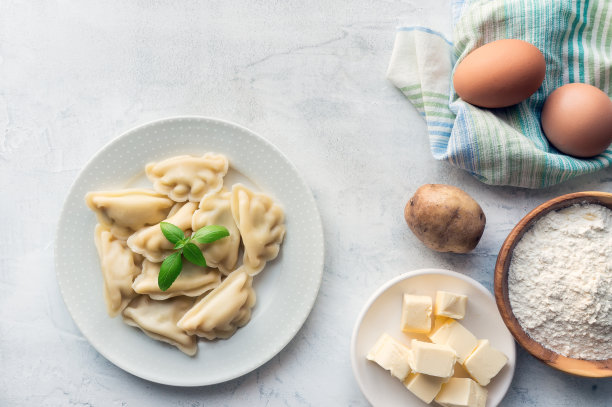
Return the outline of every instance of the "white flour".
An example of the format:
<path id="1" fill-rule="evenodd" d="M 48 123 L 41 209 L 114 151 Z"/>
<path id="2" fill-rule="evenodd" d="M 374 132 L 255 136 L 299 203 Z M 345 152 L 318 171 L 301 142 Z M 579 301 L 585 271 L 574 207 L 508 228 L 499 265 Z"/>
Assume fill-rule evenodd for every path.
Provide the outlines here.
<path id="1" fill-rule="evenodd" d="M 513 312 L 523 328 L 532 338 L 547 348 L 568 357 L 596 360 L 612 358 L 612 210 L 597 204 L 584 204 L 569 207 L 546 215 L 525 234 L 516 246 L 511 261 L 508 280 L 510 301 Z"/>

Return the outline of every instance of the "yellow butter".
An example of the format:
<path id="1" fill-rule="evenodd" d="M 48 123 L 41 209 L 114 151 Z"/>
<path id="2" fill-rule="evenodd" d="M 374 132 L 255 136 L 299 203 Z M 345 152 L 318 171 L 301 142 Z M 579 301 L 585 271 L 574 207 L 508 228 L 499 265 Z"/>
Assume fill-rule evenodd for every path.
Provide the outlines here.
<path id="1" fill-rule="evenodd" d="M 383 368 L 389 371 L 394 376 L 400 380 L 404 380 L 411 371 L 410 363 L 411 353 L 409 348 L 384 332 L 366 356 L 367 359 L 376 363 Z"/>
<path id="2" fill-rule="evenodd" d="M 446 345 L 450 347 L 456 352 L 458 362 L 463 363 L 466 359 L 478 345 L 477 339 L 473 334 L 457 321 L 449 318 L 439 322 L 437 317 L 436 321 L 435 328 L 428 336 L 433 343 Z"/>
<path id="3" fill-rule="evenodd" d="M 405 332 L 426 333 L 431 332 L 432 299 L 428 296 L 423 296 L 404 294 L 402 305 L 401 330 Z"/>
<path id="4" fill-rule="evenodd" d="M 439 392 L 443 383 L 448 379 L 417 373 L 412 373 L 405 379 L 404 384 L 408 390 L 409 390 L 416 396 L 424 402 L 429 404 Z"/>
<path id="5" fill-rule="evenodd" d="M 495 377 L 507 362 L 508 360 L 507 356 L 500 351 L 490 345 L 489 340 L 479 340 L 477 348 L 473 352 L 465 361 L 464 366 L 472 378 L 477 381 L 480 385 L 485 386 L 489 383 L 492 378 Z"/>
<path id="6" fill-rule="evenodd" d="M 434 310 L 434 314 L 437 316 L 444 316 L 460 320 L 464 318 L 466 312 L 468 296 L 444 291 L 437 291 L 436 296 Z"/>
<path id="7" fill-rule="evenodd" d="M 411 343 L 411 367 L 414 372 L 421 373 L 433 376 L 445 378 L 452 376 L 454 372 L 454 365 L 456 361 L 456 355 L 455 351 L 446 345 L 424 342 L 413 339 Z"/>
<path id="8" fill-rule="evenodd" d="M 441 390 L 435 398 L 435 401 L 443 407 L 486 407 L 487 390 L 469 378 L 451 378 L 448 382 L 443 384 Z"/>

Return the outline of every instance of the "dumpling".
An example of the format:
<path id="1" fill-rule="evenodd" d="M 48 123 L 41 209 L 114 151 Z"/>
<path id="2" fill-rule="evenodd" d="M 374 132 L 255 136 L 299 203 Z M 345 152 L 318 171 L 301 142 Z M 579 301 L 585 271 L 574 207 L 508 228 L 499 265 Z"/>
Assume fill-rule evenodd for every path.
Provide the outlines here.
<path id="1" fill-rule="evenodd" d="M 252 278 L 242 266 L 232 273 L 216 288 L 197 302 L 178 322 L 178 326 L 188 332 L 212 340 L 218 338 L 228 338 L 233 335 L 236 330 L 249 322 L 251 315 L 251 310 L 256 301 L 256 296 L 252 286 Z"/>
<path id="2" fill-rule="evenodd" d="M 237 261 L 240 244 L 240 233 L 232 215 L 230 201 L 231 203 L 231 192 L 220 192 L 215 194 L 206 196 L 201 202 L 192 219 L 192 230 L 196 231 L 205 226 L 212 225 L 218 225 L 225 226 L 229 232 L 229 236 L 209 244 L 198 244 L 202 250 L 208 266 L 218 268 L 225 276 L 235 269 Z"/>
<path id="3" fill-rule="evenodd" d="M 154 184 L 155 190 L 168 196 L 176 202 L 183 202 L 188 200 L 198 202 L 207 194 L 219 191 L 223 185 L 223 178 L 227 173 L 229 165 L 227 158 L 222 154 L 207 153 L 201 157 L 185 155 L 172 157 L 162 161 L 148 164 L 145 169 L 146 175 Z"/>
<path id="4" fill-rule="evenodd" d="M 126 190 L 89 192 L 85 197 L 87 206 L 96 213 L 99 223 L 104 226 L 109 227 L 112 234 L 118 238 L 125 240 L 132 234 L 143 227 L 156 224 L 165 219 L 175 203 L 166 197 L 151 190 L 141 189 L 124 189 Z"/>
<path id="5" fill-rule="evenodd" d="M 95 243 L 100 260 L 101 268 L 103 276 L 103 287 L 105 300 L 108 314 L 113 317 L 119 314 L 128 304 L 137 295 L 132 288 L 132 284 L 136 276 L 141 273 L 140 263 L 142 262 L 142 257 L 136 254 L 132 253 L 126 245 L 125 241 L 116 239 L 108 228 L 98 224 L 95 229 Z"/>
<path id="6" fill-rule="evenodd" d="M 191 357 L 197 353 L 197 337 L 186 333 L 185 331 L 177 327 L 177 322 L 193 304 L 194 299 L 190 297 L 177 297 L 162 301 L 158 301 L 152 300 L 148 295 L 140 295 L 129 304 L 123 312 L 123 319 L 126 324 L 139 328 L 147 335 L 156 340 L 165 342 L 175 346 Z"/>
<path id="7" fill-rule="evenodd" d="M 174 244 L 167 240 L 162 232 L 159 223 L 140 230 L 129 237 L 127 242 L 128 247 L 133 251 L 142 255 L 148 260 L 154 262 L 161 262 L 168 256 L 173 253 Z M 191 221 L 193 213 L 197 208 L 197 204 L 192 202 L 188 202 L 183 204 L 176 204 L 165 221 L 178 227 L 184 231 L 187 236 L 191 233 Z"/>
<path id="8" fill-rule="evenodd" d="M 136 293 L 149 295 L 152 299 L 159 300 L 164 300 L 172 297 L 181 296 L 185 296 L 196 297 L 217 287 L 221 282 L 221 275 L 219 271 L 211 268 L 206 269 L 184 261 L 182 270 L 178 277 L 173 283 L 167 291 L 162 291 L 158 285 L 158 277 L 160 270 L 161 263 L 155 263 L 145 260 L 142 266 L 142 273 L 135 280 L 132 287 Z"/>
<path id="9" fill-rule="evenodd" d="M 254 275 L 260 272 L 267 262 L 277 257 L 285 233 L 284 216 L 283 209 L 266 194 L 253 192 L 241 184 L 234 184 L 232 191 L 231 209 L 235 221 L 240 231 L 245 249 L 243 260 L 244 265 L 248 268 L 248 274 Z"/>

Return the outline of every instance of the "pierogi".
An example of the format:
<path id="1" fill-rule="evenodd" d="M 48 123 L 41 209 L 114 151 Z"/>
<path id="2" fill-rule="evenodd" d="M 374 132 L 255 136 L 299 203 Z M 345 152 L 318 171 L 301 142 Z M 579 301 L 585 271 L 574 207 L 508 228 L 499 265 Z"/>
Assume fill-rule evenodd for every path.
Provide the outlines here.
<path id="1" fill-rule="evenodd" d="M 154 225 L 165 219 L 175 203 L 167 197 L 152 190 L 142 189 L 124 189 L 126 190 L 89 192 L 86 196 L 86 202 L 89 208 L 95 212 L 100 224 L 109 228 L 112 234 L 117 238 L 125 240 L 133 233 L 147 226 Z"/>
<path id="2" fill-rule="evenodd" d="M 164 300 L 172 297 L 181 296 L 197 297 L 215 288 L 221 284 L 221 274 L 218 270 L 211 268 L 204 268 L 185 262 L 181 272 L 170 288 L 165 291 L 161 290 L 158 285 L 158 279 L 161 263 L 155 263 L 145 259 L 142 265 L 142 273 L 136 277 L 132 286 L 133 290 L 139 294 L 145 294 L 156 300 Z"/>
<path id="3" fill-rule="evenodd" d="M 252 287 L 252 278 L 248 273 L 246 268 L 242 267 L 232 273 L 214 290 L 200 299 L 178 322 L 178 326 L 187 332 L 211 340 L 218 338 L 228 338 L 233 335 L 237 328 L 244 326 L 250 320 L 251 310 L 255 304 L 256 300 L 255 292 Z"/>
<path id="4" fill-rule="evenodd" d="M 186 155 L 172 157 L 162 161 L 148 164 L 145 169 L 146 175 L 154 184 L 154 189 L 160 193 L 164 194 L 176 202 L 182 202 L 187 201 L 198 202 L 207 194 L 219 191 L 223 185 L 223 178 L 227 173 L 229 166 L 228 159 L 222 154 L 206 153 L 203 157 L 197 157 Z"/>
<path id="5" fill-rule="evenodd" d="M 192 230 L 198 230 L 203 227 L 211 225 L 220 225 L 226 227 L 229 232 L 229 236 L 225 238 L 209 244 L 201 244 L 201 248 L 204 256 L 207 262 L 208 266 L 218 268 L 225 276 L 235 269 L 237 262 L 241 239 L 239 230 L 232 215 L 231 206 L 231 199 L 232 193 L 224 191 L 203 198 L 199 205 L 199 209 L 194 212 L 192 220 Z"/>
<path id="6" fill-rule="evenodd" d="M 192 356 L 196 354 L 197 350 L 197 338 L 187 333 L 183 330 L 177 327 L 177 322 L 193 304 L 194 299 L 190 297 L 185 297 L 181 296 L 162 301 L 156 301 L 145 295 L 141 295 L 132 301 L 123 311 L 123 319 L 126 324 L 136 327 L 142 330 L 145 334 L 154 339 L 168 343 L 175 346 L 188 355 Z"/>
<path id="7" fill-rule="evenodd" d="M 256 275 L 262 270 L 267 262 L 277 257 L 285 233 L 284 216 L 283 209 L 268 195 L 261 193 L 256 193 L 241 184 L 235 184 L 232 190 L 231 210 L 235 221 L 240 231 L 245 249 L 243 261 L 247 272 L 251 275 Z"/>
<path id="8" fill-rule="evenodd" d="M 132 288 L 132 284 L 134 280 L 141 272 L 140 263 L 143 261 L 141 256 L 132 252 L 126 245 L 124 241 L 116 238 L 108 229 L 103 226 L 98 224 L 95 230 L 95 243 L 99 256 L 103 278 L 104 294 L 108 314 L 112 317 L 118 315 L 137 294 Z"/>
<path id="9" fill-rule="evenodd" d="M 154 262 L 161 262 L 168 256 L 173 253 L 174 244 L 167 240 L 162 232 L 159 224 L 158 224 L 139 230 L 128 238 L 127 243 L 131 250 L 142 255 L 148 260 Z M 188 235 L 191 233 L 192 216 L 198 205 L 192 202 L 188 202 L 183 204 L 177 203 L 173 208 L 165 222 L 175 225 Z"/>
<path id="10" fill-rule="evenodd" d="M 197 354 L 197 339 L 202 338 L 207 340 L 226 339 L 249 322 L 256 303 L 256 294 L 253 288 L 253 277 L 264 269 L 265 265 L 277 257 L 285 234 L 285 215 L 282 207 L 267 194 L 254 191 L 241 184 L 237 184 L 224 187 L 224 178 L 229 168 L 229 161 L 223 154 L 207 153 L 202 156 L 175 156 L 146 166 L 145 172 L 154 189 L 130 189 L 90 192 L 85 196 L 86 203 L 99 220 L 94 233 L 103 279 L 103 291 L 108 313 L 112 318 L 121 313 L 126 324 L 138 328 L 151 338 L 173 345 L 189 356 Z M 183 246 L 169 242 L 161 229 L 160 222 L 167 222 L 179 228 L 187 239 L 203 227 L 215 225 L 225 227 L 230 234 L 209 244 L 192 240 L 200 250 L 207 266 L 191 264 L 182 256 L 182 270 L 167 290 L 160 289 L 159 276 L 163 261 Z"/>

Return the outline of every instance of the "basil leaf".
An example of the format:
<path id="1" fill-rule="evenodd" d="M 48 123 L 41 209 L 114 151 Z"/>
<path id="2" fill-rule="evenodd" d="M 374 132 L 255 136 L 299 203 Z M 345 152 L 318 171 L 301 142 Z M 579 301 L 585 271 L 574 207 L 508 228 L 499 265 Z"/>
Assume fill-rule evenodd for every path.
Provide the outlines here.
<path id="1" fill-rule="evenodd" d="M 200 229 L 193 234 L 191 238 L 196 241 L 203 244 L 207 243 L 211 243 L 225 237 L 229 236 L 229 231 L 224 226 L 216 225 L 209 225 Z"/>
<path id="2" fill-rule="evenodd" d="M 170 223 L 166 222 L 161 222 L 160 225 L 161 230 L 167 240 L 174 244 L 178 243 L 181 240 L 185 238 L 184 232 L 176 226 Z"/>
<path id="3" fill-rule="evenodd" d="M 165 259 L 161 265 L 160 270 L 158 277 L 158 286 L 162 291 L 166 291 L 173 283 L 176 279 L 180 273 L 182 268 L 182 264 L 181 251 L 172 254 Z"/>
<path id="4" fill-rule="evenodd" d="M 190 262 L 197 265 L 202 267 L 206 267 L 207 265 L 200 248 L 193 243 L 186 243 L 183 249 L 183 254 L 186 259 Z"/>

